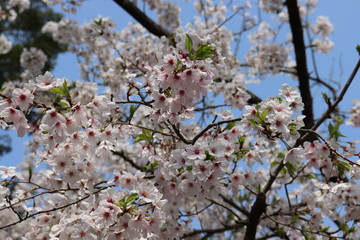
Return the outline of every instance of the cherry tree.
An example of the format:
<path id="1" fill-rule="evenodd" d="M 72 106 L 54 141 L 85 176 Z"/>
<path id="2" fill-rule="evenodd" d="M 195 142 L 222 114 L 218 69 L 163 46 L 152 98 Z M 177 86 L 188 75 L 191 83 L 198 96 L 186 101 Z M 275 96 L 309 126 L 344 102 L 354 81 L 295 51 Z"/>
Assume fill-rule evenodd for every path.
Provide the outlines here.
<path id="1" fill-rule="evenodd" d="M 98 17 L 82 25 L 71 19 L 45 23 L 42 30 L 59 43 L 65 43 L 78 60 L 82 81 L 64 78 L 42 70 L 48 58 L 39 48 L 23 49 L 19 63 L 24 68 L 20 78 L 5 84 L 0 93 L 0 124 L 3 128 L 16 130 L 19 137 L 29 134 L 33 137 L 23 162 L 17 167 L 0 167 L 0 239 L 7 239 L 209 239 L 359 239 L 360 160 L 355 141 L 343 140 L 341 125 L 360 126 L 360 104 L 358 100 L 345 116 L 338 108 L 360 66 L 358 61 L 343 88 L 337 88 L 320 78 L 316 69 L 315 55 L 330 52 L 333 44 L 329 37 L 334 28 L 327 17 L 318 15 L 312 23 L 308 17 L 315 14 L 316 0 L 260 0 L 256 5 L 248 1 L 193 0 L 197 15 L 191 23 L 180 24 L 180 10 L 175 1 L 155 0 L 113 0 L 137 21 L 117 30 L 115 22 L 107 17 Z M 246 88 L 249 84 L 276 77 L 282 75 L 290 80 L 283 84 L 277 95 L 264 100 Z M 0 10 L 0 21 L 12 21 L 30 5 L 30 0 L 6 0 L 6 7 Z M 327 109 L 315 119 L 311 86 L 312 81 L 323 90 L 323 104 Z M 42 0 L 50 6 L 60 4 L 65 11 L 75 14 L 84 1 Z M 0 54 L 6 54 L 12 47 L 11 38 L 0 34 Z M 238 54 L 242 39 L 248 38 L 251 43 L 243 57 Z M 236 31 L 227 27 L 234 18 L 238 22 Z M 157 17 L 149 17 L 148 11 Z"/>

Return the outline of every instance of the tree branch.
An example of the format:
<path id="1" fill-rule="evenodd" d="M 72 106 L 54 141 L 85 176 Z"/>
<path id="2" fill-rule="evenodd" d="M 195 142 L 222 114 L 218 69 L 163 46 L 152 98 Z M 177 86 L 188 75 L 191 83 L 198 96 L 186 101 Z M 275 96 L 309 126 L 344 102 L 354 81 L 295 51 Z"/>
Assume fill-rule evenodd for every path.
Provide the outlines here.
<path id="1" fill-rule="evenodd" d="M 257 227 L 259 223 L 261 215 L 266 212 L 266 194 L 262 192 L 260 192 L 257 196 L 257 197 L 251 209 L 250 215 L 245 234 L 244 240 L 255 240 L 256 233 L 257 231 Z"/>
<path id="2" fill-rule="evenodd" d="M 158 24 L 150 18 L 143 12 L 132 2 L 128 0 L 114 0 L 115 4 L 116 3 L 122 8 L 145 28 L 151 33 L 159 37 L 165 36 L 166 37 L 170 40 L 170 43 L 173 39 L 175 34 L 167 30 L 160 25 Z M 246 90 L 251 96 L 252 97 L 248 100 L 248 104 L 256 104 L 261 102 L 261 99 L 254 94 L 248 90 Z"/>
<path id="3" fill-rule="evenodd" d="M 123 151 L 112 151 L 114 155 L 120 156 L 124 161 L 128 163 L 133 167 L 138 170 L 142 171 L 144 170 L 143 167 L 137 164 L 131 159 L 128 156 L 127 157 Z"/>
<path id="4" fill-rule="evenodd" d="M 244 221 L 245 222 L 239 222 L 239 223 L 235 225 L 225 226 L 221 228 L 213 229 L 208 229 L 194 230 L 193 232 L 186 234 L 185 234 L 180 238 L 183 239 L 198 235 L 198 234 L 205 233 L 208 235 L 216 234 L 217 233 L 221 233 L 227 231 L 236 229 L 244 226 L 244 225 L 248 223 Z"/>
<path id="5" fill-rule="evenodd" d="M 360 67 L 360 58 L 355 67 L 348 80 L 337 99 L 335 101 L 327 110 L 323 115 L 322 118 L 317 121 L 311 128 L 311 130 L 306 130 L 312 132 L 313 136 L 316 136 L 315 130 L 329 117 L 330 113 L 334 111 L 334 110 L 343 98 L 355 76 L 357 72 Z M 285 165 L 283 161 L 277 166 L 274 172 L 270 174 L 270 177 L 261 193 L 265 194 L 270 190 L 273 183 L 282 169 Z M 253 209 L 258 210 L 265 209 L 255 205 L 258 203 L 256 202 L 261 203 L 263 201 L 258 197 L 260 196 L 261 198 L 266 195 L 261 195 L 259 194 L 251 210 L 249 222 L 252 223 L 257 219 L 251 220 L 254 216 L 253 217 Z M 293 147 L 294 148 L 299 146 L 308 138 L 308 133 L 299 138 Z M 254 236 L 251 235 L 255 228 L 255 233 L 256 235 L 256 229 L 258 222 L 257 220 L 256 226 L 254 225 L 248 226 L 248 228 L 253 227 L 249 233 L 249 238 L 244 239 L 249 240 L 255 239 L 255 234 Z M 254 212 L 254 213 L 259 220 L 263 212 L 259 214 L 258 212 Z M 348 161 L 348 159 L 342 158 Z M 264 206 L 266 207 L 266 201 Z M 259 198 L 259 202 L 258 201 Z"/>
<path id="6" fill-rule="evenodd" d="M 245 209 L 239 206 L 233 201 L 232 200 L 225 197 L 224 195 L 220 194 L 220 196 L 224 202 L 230 205 L 239 211 L 243 214 L 247 216 L 248 218 L 250 215 L 250 213 Z"/>
<path id="7" fill-rule="evenodd" d="M 168 38 L 170 41 L 173 37 L 173 33 L 170 32 L 165 29 L 160 25 L 155 22 L 150 18 L 142 11 L 132 2 L 128 0 L 114 0 L 115 4 L 116 3 L 132 16 L 134 18 L 151 33 L 159 37 L 164 36 Z"/>
<path id="8" fill-rule="evenodd" d="M 292 34 L 292 39 L 295 51 L 297 76 L 299 80 L 299 88 L 304 105 L 303 115 L 305 115 L 304 122 L 305 126 L 304 128 L 310 129 L 314 124 L 313 107 L 313 103 L 310 88 L 309 80 L 309 76 L 307 66 L 306 52 L 305 48 L 303 30 L 298 6 L 297 1 L 291 0 L 286 0 L 285 4 L 288 8 L 289 20 L 290 25 Z"/>
<path id="9" fill-rule="evenodd" d="M 312 126 L 311 130 L 315 130 L 329 117 L 330 113 L 332 113 L 340 102 L 341 102 L 344 96 L 352 82 L 360 67 L 360 59 L 359 59 L 348 80 L 345 85 L 340 94 L 333 104 L 332 104 L 318 121 Z"/>
<path id="10" fill-rule="evenodd" d="M 39 211 L 32 214 L 29 214 L 15 222 L 2 226 L 0 226 L 0 230 L 3 229 L 13 226 L 28 219 L 40 214 L 47 213 L 63 209 L 70 206 L 74 205 L 90 197 L 91 195 L 96 194 L 105 189 L 111 187 L 115 186 L 114 185 L 110 185 L 110 186 L 103 187 L 94 192 L 90 194 L 88 194 L 81 198 L 73 202 L 66 204 L 62 206 L 53 208 L 51 209 Z"/>

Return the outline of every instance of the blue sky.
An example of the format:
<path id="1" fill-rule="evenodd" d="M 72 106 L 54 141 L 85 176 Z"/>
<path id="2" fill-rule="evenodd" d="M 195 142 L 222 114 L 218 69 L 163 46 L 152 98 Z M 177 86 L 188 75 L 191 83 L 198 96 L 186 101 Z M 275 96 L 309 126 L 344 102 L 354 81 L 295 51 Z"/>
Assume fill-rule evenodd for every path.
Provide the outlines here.
<path id="1" fill-rule="evenodd" d="M 355 65 L 359 57 L 355 50 L 355 46 L 360 43 L 360 33 L 359 29 L 360 17 L 358 13 L 360 6 L 360 0 L 319 0 L 316 12 L 312 14 L 312 18 L 321 15 L 328 16 L 334 27 L 334 31 L 330 36 L 331 40 L 335 43 L 334 49 L 328 54 L 317 54 L 317 61 L 320 74 L 325 80 L 332 79 L 344 84 Z M 117 29 L 123 28 L 130 21 L 134 21 L 132 18 L 111 0 L 87 0 L 76 15 L 72 16 L 80 23 L 85 23 L 98 16 L 111 17 L 117 25 Z M 249 89 L 259 96 L 264 99 L 270 96 L 276 96 L 283 82 L 287 82 L 291 85 L 296 85 L 296 82 L 287 77 L 282 77 L 278 79 L 269 79 L 259 84 L 249 85 Z M 64 54 L 59 57 L 57 66 L 53 73 L 57 77 L 65 77 L 74 80 L 80 80 L 80 77 L 75 57 L 70 54 Z M 23 160 L 24 146 L 24 141 L 31 139 L 27 137 L 20 139 L 16 137 L 16 132 L 11 131 L 13 152 L 2 157 L 0 163 L 0 165 L 11 166 L 19 164 Z M 352 104 L 352 99 L 356 98 L 360 99 L 360 73 L 355 79 L 353 84 L 340 106 L 348 112 Z M 182 0 L 177 0 L 182 6 L 182 25 L 192 20 L 195 12 L 191 7 L 191 3 L 184 4 Z M 319 117 L 325 105 L 322 102 L 321 93 L 316 86 L 313 90 L 315 105 L 315 111 L 316 117 Z M 343 127 L 343 134 L 352 139 L 358 138 L 360 131 L 351 127 Z M 236 25 L 235 17 L 229 24 L 230 27 Z"/>

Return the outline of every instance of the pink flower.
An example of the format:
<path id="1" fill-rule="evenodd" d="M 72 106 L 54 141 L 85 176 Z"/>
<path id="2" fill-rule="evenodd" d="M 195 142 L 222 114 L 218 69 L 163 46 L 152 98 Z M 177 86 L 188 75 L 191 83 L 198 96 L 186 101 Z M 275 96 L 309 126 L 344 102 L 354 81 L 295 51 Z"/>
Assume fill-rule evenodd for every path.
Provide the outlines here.
<path id="1" fill-rule="evenodd" d="M 10 167 L 0 166 L 0 174 L 1 178 L 5 179 L 11 177 L 15 176 L 16 172 L 15 171 L 15 167 Z"/>
<path id="2" fill-rule="evenodd" d="M 26 131 L 28 131 L 30 127 L 29 126 L 27 123 L 27 119 L 25 117 L 24 113 L 18 110 L 13 107 L 9 107 L 0 112 L 0 114 L 4 119 L 7 122 L 13 122 L 15 128 L 19 137 L 23 137 L 25 135 Z"/>
<path id="3" fill-rule="evenodd" d="M 65 122 L 65 117 L 63 116 L 55 110 L 53 109 L 47 111 L 42 120 L 42 123 L 47 125 L 51 127 L 57 122 Z"/>
<path id="4" fill-rule="evenodd" d="M 15 88 L 13 91 L 13 93 L 14 99 L 16 103 L 20 108 L 22 111 L 26 111 L 33 102 L 34 96 L 28 89 L 21 89 Z"/>

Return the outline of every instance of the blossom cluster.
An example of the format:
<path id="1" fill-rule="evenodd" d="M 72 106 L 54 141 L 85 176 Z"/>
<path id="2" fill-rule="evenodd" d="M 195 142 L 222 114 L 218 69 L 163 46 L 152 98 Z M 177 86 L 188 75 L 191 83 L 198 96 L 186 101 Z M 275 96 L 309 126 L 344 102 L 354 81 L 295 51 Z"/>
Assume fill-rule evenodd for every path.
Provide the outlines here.
<path id="1" fill-rule="evenodd" d="M 56 77 L 50 72 L 42 72 L 47 58 L 39 49 L 24 49 L 19 62 L 25 70 L 22 84 L 6 83 L 0 93 L 0 127 L 17 130 L 19 138 L 30 132 L 33 137 L 24 160 L 18 167 L 0 167 L 0 230 L 0 239 L 49 239 L 53 240 L 76 239 L 198 239 L 212 236 L 217 239 L 244 239 L 258 203 L 263 200 L 263 215 L 259 216 L 257 238 L 284 237 L 289 239 L 322 236 L 359 238 L 359 233 L 351 230 L 346 221 L 353 221 L 357 231 L 359 187 L 355 180 L 360 178 L 359 162 L 350 160 L 350 156 L 358 156 L 355 144 L 339 142 L 338 126 L 329 125 L 329 140 L 315 131 L 304 130 L 304 105 L 299 88 L 283 83 L 279 95 L 262 100 L 246 90 L 249 80 L 283 72 L 294 72 L 288 67 L 293 49 L 288 39 L 278 43 L 278 28 L 257 20 L 250 11 L 252 5 L 248 2 L 229 10 L 222 1 L 195 1 L 195 8 L 204 18 L 198 17 L 184 27 L 180 25 L 179 10 L 174 3 L 157 0 L 144 0 L 151 10 L 157 11 L 159 22 L 167 29 L 177 31 L 170 37 L 152 35 L 141 24 L 131 24 L 119 31 L 111 18 L 99 17 L 81 26 L 75 20 L 63 19 L 58 22 L 48 22 L 42 29 L 56 41 L 68 44 L 70 52 L 77 55 L 82 81 Z M 286 10 L 283 1 L 261 0 L 258 7 L 268 14 L 275 14 L 281 24 L 287 23 Z M 231 48 L 234 40 L 248 30 L 251 46 L 241 61 Z M 320 16 L 310 29 L 312 33 L 326 40 L 333 28 L 327 18 Z M 48 5 L 61 4 L 65 11 L 74 12 L 84 1 L 45 0 Z M 240 16 L 243 22 L 241 33 L 233 33 L 224 25 L 234 16 Z M 313 0 L 300 5 L 301 17 L 311 13 L 317 2 Z M 9 0 L 9 6 L 21 12 L 28 6 L 25 0 Z M 11 50 L 11 43 L 4 35 L 0 35 L 0 54 Z M 358 102 L 355 102 L 349 124 L 358 127 Z M 318 140 L 304 141 L 306 131 L 318 135 Z M 329 225 L 326 219 L 331 219 L 339 225 L 338 230 Z M 214 96 L 221 96 L 221 104 L 212 102 Z M 128 1 L 136 7 L 138 1 Z"/>
<path id="2" fill-rule="evenodd" d="M 349 125 L 356 127 L 359 127 L 360 125 L 360 101 L 358 100 L 354 100 L 353 105 L 355 105 L 351 108 L 350 113 L 351 113 L 350 117 L 348 121 Z"/>

